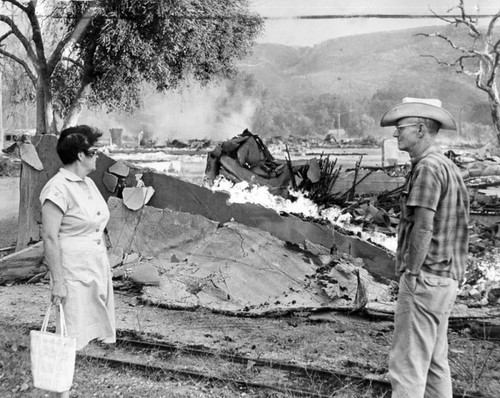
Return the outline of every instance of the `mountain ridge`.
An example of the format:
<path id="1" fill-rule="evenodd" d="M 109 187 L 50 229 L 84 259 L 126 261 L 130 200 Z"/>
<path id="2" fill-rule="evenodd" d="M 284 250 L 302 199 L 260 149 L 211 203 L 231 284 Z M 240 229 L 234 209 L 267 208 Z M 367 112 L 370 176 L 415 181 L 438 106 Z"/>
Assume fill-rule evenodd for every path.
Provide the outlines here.
<path id="1" fill-rule="evenodd" d="M 324 41 L 311 47 L 300 47 L 269 43 L 257 44 L 252 55 L 246 58 L 240 65 L 241 70 L 252 75 L 271 93 L 276 96 L 299 99 L 324 93 L 337 94 L 349 102 L 369 99 L 378 91 L 394 88 L 413 96 L 425 95 L 427 97 L 440 98 L 446 108 L 455 113 L 476 103 L 487 104 L 486 95 L 476 88 L 473 80 L 448 68 L 440 67 L 435 60 L 423 55 L 433 55 L 446 60 L 453 60 L 454 52 L 443 40 L 419 36 L 418 33 L 430 33 L 439 31 L 457 39 L 460 33 L 449 26 L 433 26 L 393 31 L 389 31 L 340 37 Z"/>

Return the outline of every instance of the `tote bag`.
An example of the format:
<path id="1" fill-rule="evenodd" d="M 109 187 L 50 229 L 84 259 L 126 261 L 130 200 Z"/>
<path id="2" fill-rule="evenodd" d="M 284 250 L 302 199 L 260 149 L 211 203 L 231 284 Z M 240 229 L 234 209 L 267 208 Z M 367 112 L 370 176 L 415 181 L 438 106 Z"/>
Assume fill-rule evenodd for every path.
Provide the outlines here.
<path id="1" fill-rule="evenodd" d="M 48 324 L 52 307 L 52 303 L 46 313 L 41 330 L 30 330 L 31 359 L 31 365 L 34 387 L 58 393 L 70 390 L 72 384 L 74 371 L 76 352 L 76 338 L 72 337 L 68 337 L 66 327 L 62 305 L 59 305 L 60 329 L 60 333 L 51 333 L 46 331 Z"/>

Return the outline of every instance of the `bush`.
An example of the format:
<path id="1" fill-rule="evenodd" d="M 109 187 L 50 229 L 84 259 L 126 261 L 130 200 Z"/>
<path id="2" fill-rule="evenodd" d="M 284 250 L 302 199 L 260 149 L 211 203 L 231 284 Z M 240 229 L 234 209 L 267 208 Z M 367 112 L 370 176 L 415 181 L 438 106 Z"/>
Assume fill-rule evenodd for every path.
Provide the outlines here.
<path id="1" fill-rule="evenodd" d="M 0 176 L 12 176 L 17 174 L 19 168 L 13 160 L 7 157 L 0 154 Z"/>

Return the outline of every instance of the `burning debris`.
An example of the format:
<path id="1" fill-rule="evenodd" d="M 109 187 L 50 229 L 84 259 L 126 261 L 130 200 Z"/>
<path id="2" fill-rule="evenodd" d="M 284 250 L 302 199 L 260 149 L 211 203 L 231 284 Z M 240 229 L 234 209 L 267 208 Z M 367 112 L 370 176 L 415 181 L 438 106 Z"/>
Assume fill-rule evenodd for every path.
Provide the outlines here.
<path id="1" fill-rule="evenodd" d="M 326 164 L 316 161 L 302 162 L 301 167 L 294 167 L 287 187 L 282 187 L 281 194 L 286 193 L 285 198 L 276 198 L 274 189 L 267 189 L 251 176 L 240 174 L 246 178 L 241 183 L 233 176 L 228 179 L 220 176 L 213 181 L 212 190 L 229 192 L 231 203 L 250 203 L 261 204 L 280 213 L 293 213 L 305 219 L 325 220 L 345 231 L 357 234 L 363 239 L 380 245 L 393 252 L 397 249 L 395 237 L 399 218 L 399 197 L 403 188 L 404 178 L 409 169 L 405 166 L 396 166 L 382 171 L 399 179 L 399 186 L 391 190 L 379 190 L 377 194 L 366 194 L 356 195 L 355 191 L 357 186 L 375 171 L 361 168 L 361 156 L 351 173 L 353 177 L 350 188 L 342 180 L 346 173 L 341 173 L 340 167 L 331 173 L 331 163 Z M 446 154 L 461 168 L 471 196 L 471 231 L 470 248 L 471 258 L 466 283 L 461 293 L 462 297 L 471 291 L 469 298 L 480 299 L 484 305 L 492 302 L 490 291 L 495 291 L 500 269 L 500 257 L 496 248 L 500 241 L 500 170 L 499 159 L 463 156 L 450 151 Z M 319 182 L 321 187 L 329 187 L 322 192 L 321 198 L 329 198 L 327 201 L 319 199 L 312 187 Z M 312 181 L 306 178 L 308 169 L 316 170 L 310 174 L 316 179 Z M 245 163 L 238 163 L 237 167 L 245 168 Z M 345 189 L 339 196 L 339 185 Z M 478 216 L 483 218 L 483 223 L 476 221 Z"/>
<path id="2" fill-rule="evenodd" d="M 291 311 L 303 308 L 314 310 L 325 308 L 355 310 L 390 301 L 391 283 L 379 277 L 394 279 L 395 232 L 397 228 L 399 187 L 374 194 L 358 193 L 360 186 L 378 173 L 398 181 L 404 180 L 404 167 L 376 170 L 364 170 L 361 156 L 354 169 L 343 171 L 335 160 L 321 154 L 318 159 L 292 162 L 290 155 L 283 161 L 275 160 L 254 135 L 246 131 L 231 152 L 224 144 L 209 154 L 206 175 L 211 185 L 210 189 L 130 164 L 116 161 L 105 155 L 99 157 L 96 171 L 91 176 L 116 213 L 108 229 L 111 245 L 110 260 L 114 267 L 115 287 L 127 290 L 131 285 L 142 289 L 144 300 L 174 308 L 189 308 L 200 306 L 223 312 L 249 313 L 254 315 Z M 461 298 L 471 306 L 496 304 L 499 296 L 498 245 L 500 240 L 499 225 L 491 222 L 491 214 L 497 212 L 498 196 L 490 194 L 497 184 L 492 176 L 479 175 L 477 170 L 487 170 L 464 162 L 462 168 L 471 189 L 472 208 L 481 211 L 489 220 L 471 223 L 471 257 L 466 284 L 461 292 Z M 17 253 L 0 260 L 0 282 L 7 283 L 22 280 L 39 280 L 46 273 L 38 246 L 28 254 Z M 241 285 L 257 279 L 266 281 L 266 293 L 256 298 Z M 381 180 L 373 180 L 378 187 L 387 185 Z M 191 236 L 184 231 L 198 232 L 202 235 Z M 48 157 L 51 151 L 46 148 L 41 153 Z"/>

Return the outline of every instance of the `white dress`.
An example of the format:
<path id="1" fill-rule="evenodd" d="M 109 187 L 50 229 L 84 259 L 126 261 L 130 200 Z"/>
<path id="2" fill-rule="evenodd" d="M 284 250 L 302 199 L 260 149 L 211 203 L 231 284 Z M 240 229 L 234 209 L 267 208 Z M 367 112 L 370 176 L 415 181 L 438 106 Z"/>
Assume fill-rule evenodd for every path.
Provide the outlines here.
<path id="1" fill-rule="evenodd" d="M 96 338 L 106 343 L 115 343 L 116 337 L 112 276 L 103 235 L 104 229 L 109 219 L 109 211 L 107 205 L 95 184 L 88 176 L 83 179 L 63 168 L 47 182 L 40 195 L 41 204 L 49 200 L 58 206 L 64 213 L 59 233 L 59 238 L 63 275 L 69 292 L 63 304 L 68 335 L 76 337 L 76 350 L 83 348 L 90 341 Z"/>

